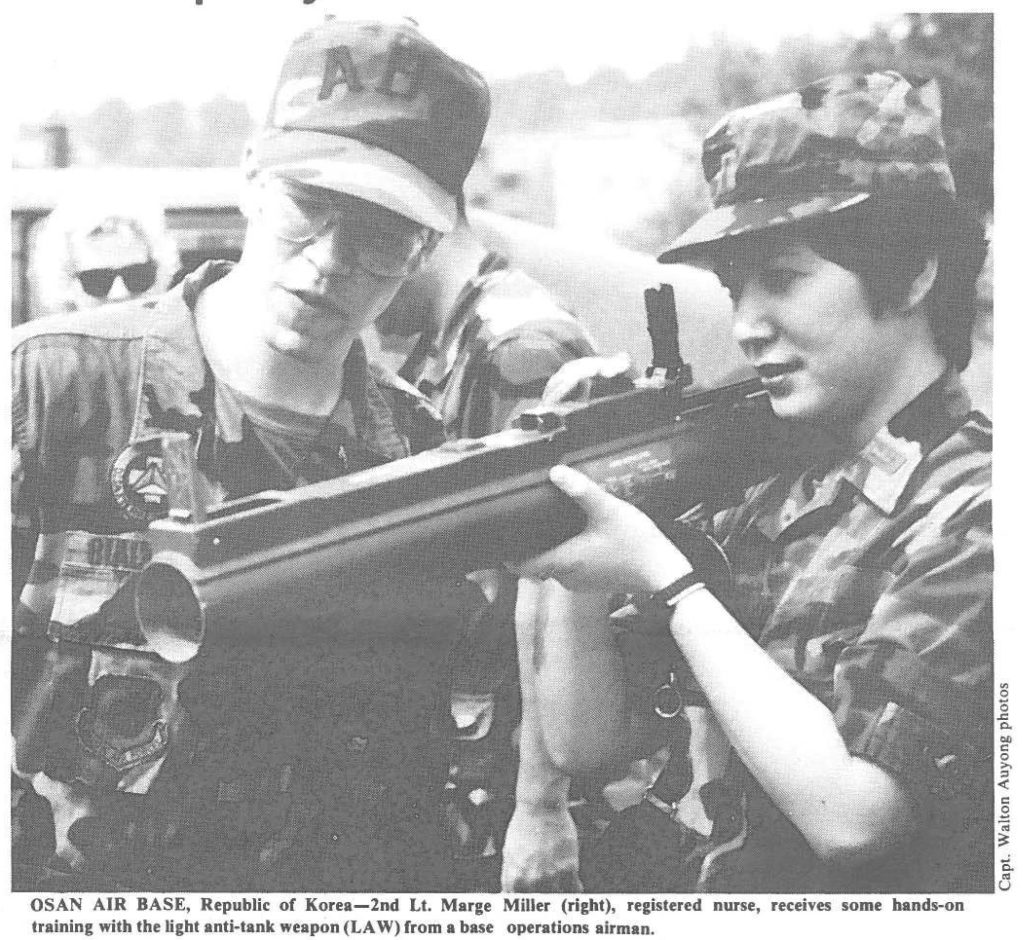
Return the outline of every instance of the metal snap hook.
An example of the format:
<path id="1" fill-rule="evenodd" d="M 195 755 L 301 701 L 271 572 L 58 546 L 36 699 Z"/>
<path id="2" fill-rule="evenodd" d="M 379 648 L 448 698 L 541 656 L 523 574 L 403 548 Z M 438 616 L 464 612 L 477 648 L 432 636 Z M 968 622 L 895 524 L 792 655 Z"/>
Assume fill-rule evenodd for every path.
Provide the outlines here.
<path id="1" fill-rule="evenodd" d="M 674 670 L 670 674 L 669 679 L 656 690 L 654 696 L 654 711 L 660 717 L 666 719 L 676 718 L 682 713 L 684 704 L 683 697 L 678 685 L 676 674 Z"/>

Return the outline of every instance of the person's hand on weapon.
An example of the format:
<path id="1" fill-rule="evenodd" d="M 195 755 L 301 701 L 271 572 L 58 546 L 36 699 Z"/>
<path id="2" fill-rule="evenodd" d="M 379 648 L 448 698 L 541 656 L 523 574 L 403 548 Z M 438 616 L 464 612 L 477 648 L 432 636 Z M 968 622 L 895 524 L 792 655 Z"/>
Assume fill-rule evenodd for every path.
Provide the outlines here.
<path id="1" fill-rule="evenodd" d="M 556 580 L 566 591 L 647 594 L 646 613 L 666 612 L 672 637 L 701 687 L 726 738 L 772 801 L 791 819 L 817 855 L 831 864 L 859 864 L 890 851 L 914 826 L 914 809 L 902 784 L 886 770 L 849 752 L 827 708 L 794 680 L 758 644 L 705 584 L 705 573 L 695 574 L 689 559 L 642 512 L 608 493 L 578 472 L 559 466 L 549 473 L 553 483 L 576 502 L 587 516 L 583 533 L 517 567 L 521 577 Z M 541 741 L 553 767 L 565 774 L 601 772 L 623 763 L 634 734 L 624 667 L 610 623 L 595 608 L 586 616 L 577 608 L 595 593 L 577 593 L 556 612 L 540 608 L 535 618 L 533 659 Z"/>
<path id="2" fill-rule="evenodd" d="M 635 370 L 628 354 L 622 351 L 612 355 L 583 357 L 566 363 L 547 382 L 541 400 L 541 405 L 553 405 L 568 401 L 584 401 L 630 387 Z"/>
<path id="3" fill-rule="evenodd" d="M 581 533 L 568 541 L 518 567 L 519 576 L 541 579 L 554 578 L 570 591 L 616 593 L 655 592 L 693 570 L 689 561 L 642 511 L 610 494 L 580 472 L 564 466 L 555 466 L 550 472 L 550 480 L 566 494 L 574 499 L 587 515 L 587 525 Z"/>

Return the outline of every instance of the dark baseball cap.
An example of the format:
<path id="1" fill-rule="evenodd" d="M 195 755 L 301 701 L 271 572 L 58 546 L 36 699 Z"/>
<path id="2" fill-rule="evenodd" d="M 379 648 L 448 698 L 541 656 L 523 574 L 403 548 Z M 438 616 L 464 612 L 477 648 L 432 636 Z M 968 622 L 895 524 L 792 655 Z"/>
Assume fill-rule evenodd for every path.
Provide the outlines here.
<path id="1" fill-rule="evenodd" d="M 389 23 L 368 21 L 350 22 L 330 18 L 295 38 L 286 57 L 264 129 L 254 145 L 255 168 L 311 185 L 341 191 L 375 203 L 437 231 L 450 232 L 457 220 L 456 200 L 479 149 L 489 115 L 489 93 L 483 77 L 424 38 L 410 21 Z"/>
<path id="2" fill-rule="evenodd" d="M 729 113 L 705 137 L 702 161 L 714 208 L 699 220 L 658 257 L 661 262 L 701 262 L 725 239 L 841 211 L 875 196 L 935 195 L 945 199 L 956 194 L 942 136 L 940 96 L 936 82 L 889 71 L 864 75 L 840 75 L 823 79 L 791 93 Z"/>

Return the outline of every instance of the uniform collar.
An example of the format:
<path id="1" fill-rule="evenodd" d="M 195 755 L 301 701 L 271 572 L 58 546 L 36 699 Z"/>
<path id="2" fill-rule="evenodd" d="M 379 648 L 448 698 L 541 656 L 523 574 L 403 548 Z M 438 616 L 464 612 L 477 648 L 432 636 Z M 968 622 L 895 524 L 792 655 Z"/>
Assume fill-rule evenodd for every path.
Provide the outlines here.
<path id="1" fill-rule="evenodd" d="M 957 372 L 948 370 L 903 408 L 875 435 L 855 458 L 840 469 L 841 475 L 886 514 L 892 514 L 914 471 L 926 455 L 959 427 L 970 412 L 970 401 Z"/>
<path id="2" fill-rule="evenodd" d="M 840 467 L 838 471 L 838 477 L 853 485 L 862 495 L 886 514 L 892 513 L 911 476 L 924 457 L 920 441 L 894 434 L 888 426 L 879 430 L 873 438 L 857 456 Z"/>
<path id="3" fill-rule="evenodd" d="M 342 391 L 337 406 L 326 421 L 341 433 L 356 438 L 368 452 L 388 460 L 408 456 L 408 443 L 396 426 L 390 402 L 382 389 L 388 388 L 416 398 L 424 408 L 436 414 L 422 394 L 385 368 L 368 362 L 363 342 L 358 339 L 353 343 L 345 362 Z M 184 279 L 179 289 L 181 300 L 193 315 L 180 325 L 191 337 L 197 351 L 201 349 L 194 321 L 195 306 L 202 291 L 229 273 L 234 266 L 232 262 L 212 261 L 204 264 Z M 233 394 L 226 394 L 217 381 L 215 410 L 220 437 L 227 442 L 237 442 L 243 438 L 242 411 L 239 399 Z"/>
<path id="4" fill-rule="evenodd" d="M 235 266 L 234 262 L 219 260 L 213 260 L 204 263 L 182 280 L 180 288 L 182 300 L 194 314 L 201 292 L 228 274 Z"/>
<path id="5" fill-rule="evenodd" d="M 970 401 L 956 371 L 948 370 L 899 412 L 854 456 L 833 463 L 823 471 L 807 470 L 795 479 L 790 476 L 788 490 L 782 494 L 772 486 L 780 503 L 777 512 L 767 511 L 758 516 L 757 525 L 767 537 L 774 539 L 795 522 L 810 512 L 834 504 L 846 488 L 852 487 L 859 496 L 887 515 L 893 514 L 915 471 L 929 452 L 957 429 L 970 412 Z M 765 509 L 774 502 L 766 490 Z"/>
<path id="6" fill-rule="evenodd" d="M 225 262 L 207 262 L 171 290 L 146 306 L 146 316 L 133 316 L 147 342 L 140 378 L 141 392 L 132 431 L 133 440 L 168 428 L 198 434 L 213 403 L 213 383 L 196 327 L 194 311 L 195 301 L 202 289 L 225 275 L 232 265 Z"/>

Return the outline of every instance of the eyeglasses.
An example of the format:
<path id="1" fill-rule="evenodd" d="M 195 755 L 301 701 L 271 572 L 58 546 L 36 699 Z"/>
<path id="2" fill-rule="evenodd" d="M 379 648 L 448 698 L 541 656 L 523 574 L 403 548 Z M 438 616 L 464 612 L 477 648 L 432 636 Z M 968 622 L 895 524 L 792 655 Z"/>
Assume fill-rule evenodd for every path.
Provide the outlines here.
<path id="1" fill-rule="evenodd" d="M 315 241 L 333 228 L 344 230 L 351 255 L 358 267 L 375 276 L 386 278 L 405 277 L 414 271 L 423 257 L 434 247 L 439 236 L 432 229 L 417 224 L 374 204 L 346 194 L 298 185 L 275 177 L 267 183 L 260 209 L 278 239 L 289 243 L 305 245 Z"/>
<path id="2" fill-rule="evenodd" d="M 107 297 L 117 277 L 121 277 L 128 291 L 133 294 L 143 293 L 155 284 L 157 267 L 155 261 L 151 260 L 143 263 L 129 265 L 121 268 L 98 268 L 77 272 L 77 277 L 85 293 L 94 298 L 103 298 Z"/>

